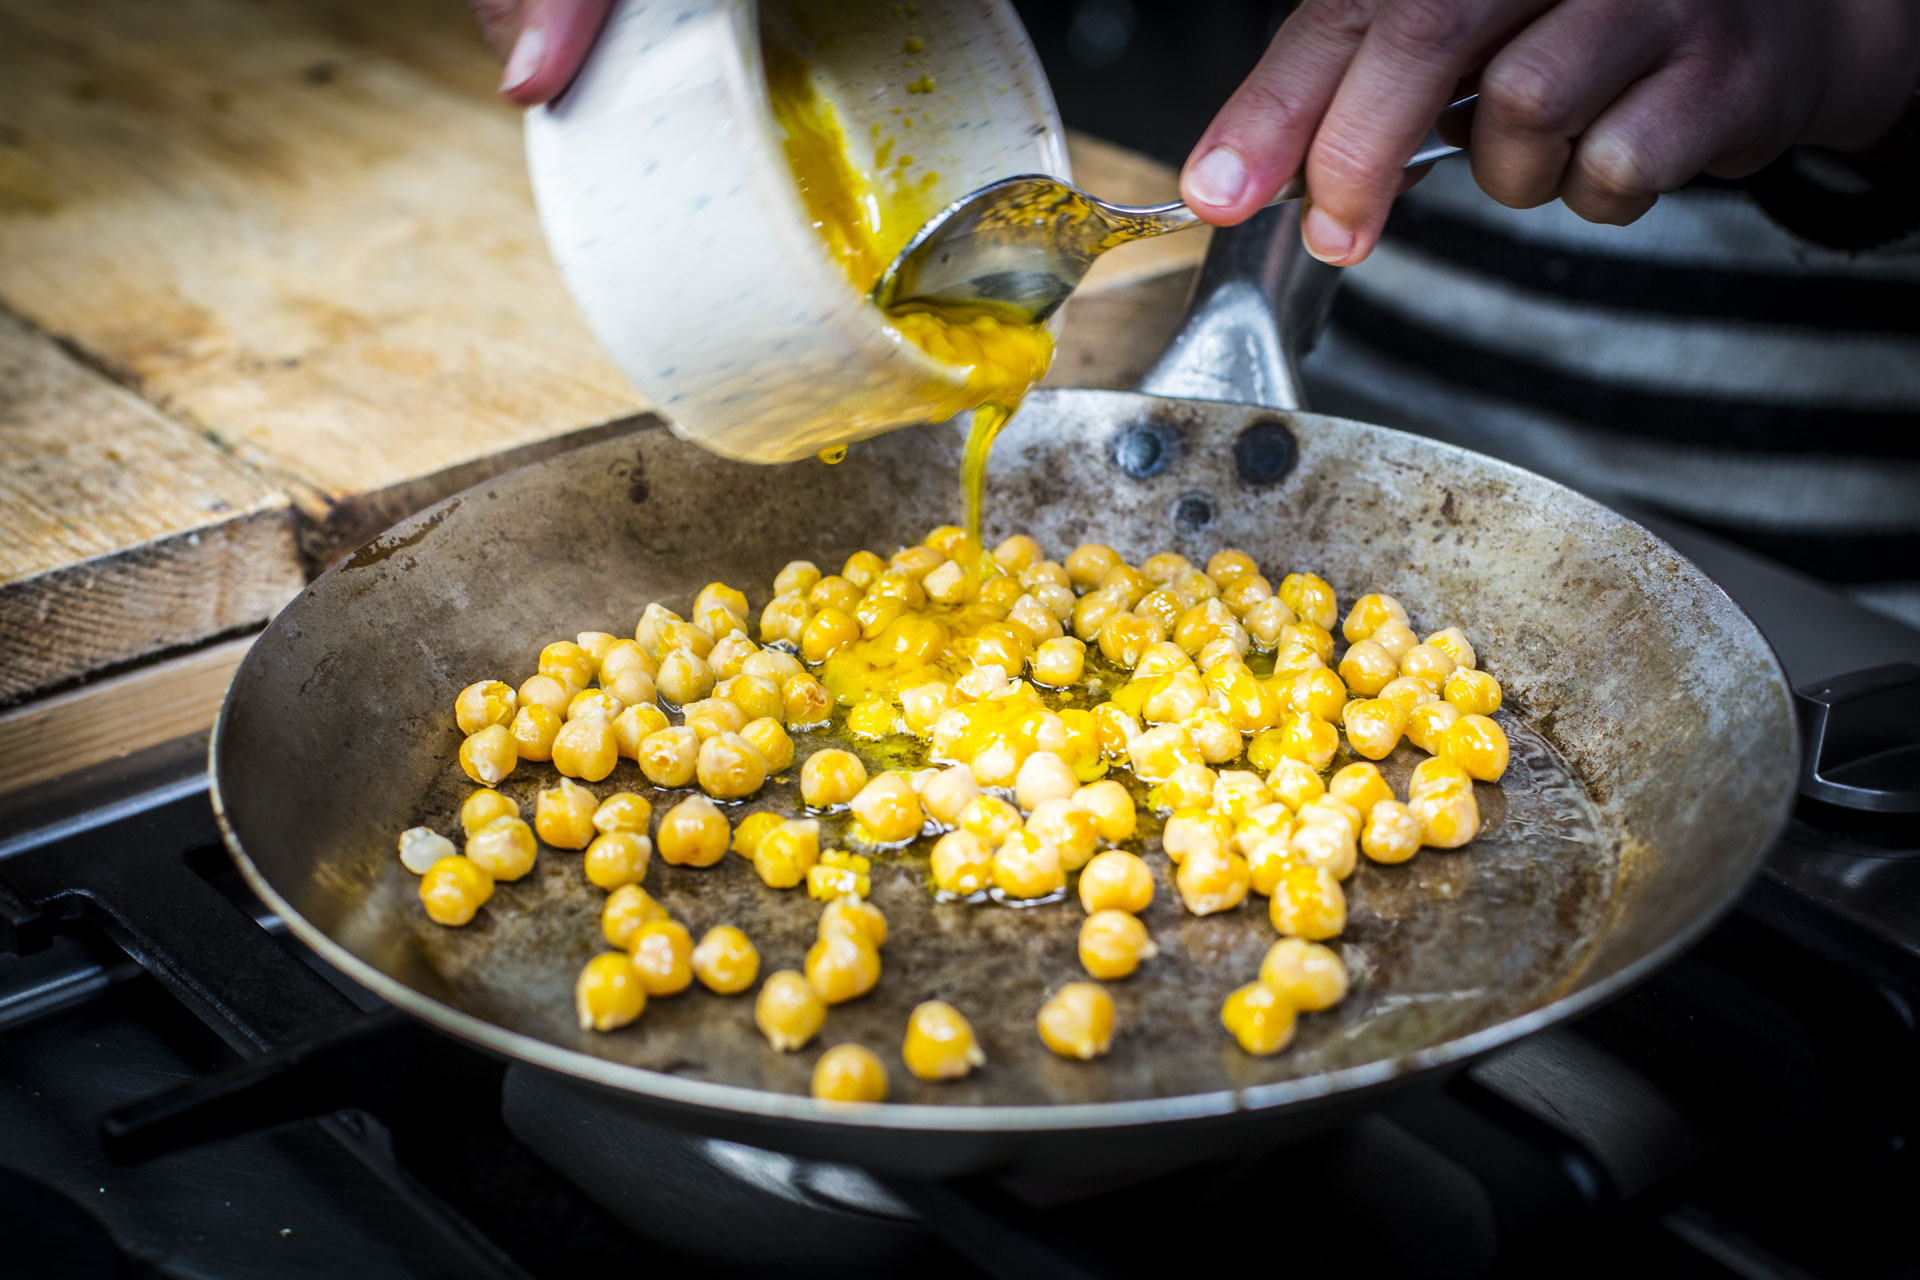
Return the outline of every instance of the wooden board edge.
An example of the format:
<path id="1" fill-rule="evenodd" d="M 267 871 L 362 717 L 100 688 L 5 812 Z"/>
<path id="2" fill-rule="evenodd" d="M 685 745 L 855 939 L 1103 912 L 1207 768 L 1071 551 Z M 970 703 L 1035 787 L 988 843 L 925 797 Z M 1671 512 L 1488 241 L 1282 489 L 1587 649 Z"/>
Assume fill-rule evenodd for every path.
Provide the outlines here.
<path id="1" fill-rule="evenodd" d="M 0 713 L 0 794 L 8 794 L 205 729 L 214 723 L 232 676 L 257 636 L 249 633 Z"/>

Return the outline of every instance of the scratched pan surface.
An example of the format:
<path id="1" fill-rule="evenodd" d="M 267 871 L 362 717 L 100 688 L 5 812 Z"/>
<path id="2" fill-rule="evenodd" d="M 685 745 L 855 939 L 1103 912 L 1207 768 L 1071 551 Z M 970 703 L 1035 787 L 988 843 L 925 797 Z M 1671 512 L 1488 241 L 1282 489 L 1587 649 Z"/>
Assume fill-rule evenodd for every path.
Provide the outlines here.
<path id="1" fill-rule="evenodd" d="M 1268 1060 L 1242 1055 L 1217 1025 L 1221 998 L 1254 975 L 1272 935 L 1261 900 L 1205 920 L 1182 912 L 1156 839 L 1148 843 L 1160 890 L 1145 917 L 1163 953 L 1113 990 L 1121 1032 L 1109 1057 L 1086 1065 L 1053 1058 L 1036 1039 L 1032 1018 L 1047 991 L 1076 978 L 1077 902 L 1027 908 L 935 903 L 925 887 L 925 846 L 875 860 L 873 896 L 893 922 L 881 985 L 866 999 L 835 1008 L 820 1039 L 801 1054 L 773 1054 L 752 1027 L 750 997 L 721 998 L 696 987 L 613 1035 L 582 1034 L 572 1022 L 571 982 L 599 942 L 599 892 L 583 880 L 580 855 L 545 849 L 527 879 L 501 887 L 473 925 L 453 931 L 427 923 L 393 846 L 397 831 L 422 821 L 452 835 L 469 783 L 456 765 L 452 699 L 472 679 L 524 679 L 541 644 L 588 629 L 628 632 L 649 600 L 680 609 L 712 578 L 743 587 L 758 611 L 781 564 L 803 556 L 830 567 L 861 546 L 885 553 L 958 516 L 953 430 L 906 430 L 857 446 L 844 465 L 761 468 L 724 462 L 651 428 L 500 476 L 408 521 L 320 578 L 273 623 L 237 674 L 214 741 L 215 799 L 240 866 L 298 935 L 358 980 L 445 1030 L 604 1090 L 613 1103 L 736 1140 L 891 1169 L 947 1174 L 998 1166 L 1080 1170 L 1173 1160 L 1272 1136 L 1421 1071 L 1446 1067 L 1583 1008 L 1630 982 L 1698 934 L 1737 893 L 1785 816 L 1796 751 L 1785 680 L 1756 629 L 1699 571 L 1642 529 L 1542 478 L 1422 439 L 1341 419 L 1115 392 L 1051 391 L 1033 397 L 992 458 L 987 535 L 1031 531 L 1057 558 L 1082 541 L 1110 542 L 1132 560 L 1171 547 L 1198 561 L 1225 544 L 1250 550 L 1273 580 L 1292 568 L 1320 571 L 1347 601 L 1369 588 L 1396 593 L 1422 631 L 1462 624 L 1505 687 L 1513 763 L 1501 784 L 1476 788 L 1487 830 L 1464 851 L 1427 851 L 1397 868 L 1363 863 L 1349 883 L 1350 925 L 1338 944 L 1356 981 L 1336 1011 L 1303 1018 L 1294 1048 Z M 708 871 L 653 865 L 646 885 L 695 931 L 734 922 L 759 944 L 765 971 L 799 965 L 818 912 L 802 893 L 769 891 L 733 856 Z M 907 1010 L 932 995 L 955 1002 L 980 1032 L 989 1065 L 959 1084 L 918 1083 L 897 1060 Z M 847 1039 L 871 1046 L 891 1064 L 894 1106 L 824 1109 L 805 1095 L 819 1049 Z M 503 787 L 528 809 L 551 768 L 523 764 Z M 799 806 L 791 786 L 774 785 L 733 813 Z M 596 791 L 633 787 L 669 804 L 625 761 Z M 1404 745 L 1384 766 L 1398 790 L 1419 755 Z"/>

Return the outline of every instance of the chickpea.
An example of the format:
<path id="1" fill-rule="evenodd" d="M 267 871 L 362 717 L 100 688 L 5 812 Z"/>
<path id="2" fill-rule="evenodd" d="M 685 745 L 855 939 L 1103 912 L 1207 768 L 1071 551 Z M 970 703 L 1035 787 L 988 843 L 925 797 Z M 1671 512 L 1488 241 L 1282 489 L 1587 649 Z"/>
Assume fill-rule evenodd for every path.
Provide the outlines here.
<path id="1" fill-rule="evenodd" d="M 520 817 L 520 809 L 518 803 L 491 788 L 483 788 L 472 792 L 463 803 L 460 815 L 460 821 L 464 833 L 469 836 L 495 819 L 501 817 Z"/>
<path id="2" fill-rule="evenodd" d="M 1079 788 L 1079 782 L 1072 770 L 1060 756 L 1050 751 L 1035 751 L 1020 765 L 1015 782 L 1015 798 L 1021 809 L 1030 811 L 1048 799 L 1069 799 Z"/>
<path id="3" fill-rule="evenodd" d="M 1080 787 L 1071 798 L 1073 805 L 1093 815 L 1099 837 L 1109 843 L 1117 843 L 1131 838 L 1136 828 L 1137 816 L 1135 804 L 1131 795 L 1120 782 L 1109 779 L 1104 779 Z"/>
<path id="4" fill-rule="evenodd" d="M 888 924 L 882 911 L 870 902 L 857 897 L 840 897 L 828 903 L 822 911 L 816 934 L 822 938 L 838 932 L 851 932 L 877 949 L 884 948 L 889 932 Z"/>
<path id="5" fill-rule="evenodd" d="M 1413 745 L 1436 756 L 1444 754 L 1447 731 L 1464 715 L 1459 708 L 1450 703 L 1436 700 L 1417 705 L 1409 714 L 1405 736 Z"/>
<path id="6" fill-rule="evenodd" d="M 1458 666 L 1446 676 L 1443 686 L 1445 700 L 1468 714 L 1491 716 L 1502 704 L 1503 692 L 1499 681 L 1490 674 L 1467 667 Z"/>
<path id="7" fill-rule="evenodd" d="M 840 575 L 864 591 L 886 569 L 886 562 L 870 550 L 862 550 L 853 554 L 846 563 Z"/>
<path id="8" fill-rule="evenodd" d="M 692 939 L 684 925 L 670 919 L 642 924 L 630 937 L 629 956 L 649 996 L 669 996 L 685 990 L 692 982 Z"/>
<path id="9" fill-rule="evenodd" d="M 652 602 L 646 606 L 635 628 L 635 641 L 648 656 L 656 660 L 662 656 L 661 638 L 666 624 L 684 621 L 680 616 L 657 602 Z"/>
<path id="10" fill-rule="evenodd" d="M 1023 830 L 1010 833 L 995 852 L 991 874 L 994 887 L 1007 898 L 1028 900 L 1045 897 L 1064 889 L 1066 872 L 1056 846 Z"/>
<path id="11" fill-rule="evenodd" d="M 1238 549 L 1225 548 L 1217 552 L 1209 559 L 1205 570 L 1208 576 L 1225 586 L 1229 586 L 1242 578 L 1259 573 L 1254 558 Z"/>
<path id="12" fill-rule="evenodd" d="M 962 897 L 969 897 L 986 889 L 990 883 L 994 861 L 993 850 L 981 836 L 967 830 L 955 830 L 947 833 L 936 842 L 931 855 L 930 873 L 934 884 L 940 891 Z"/>
<path id="13" fill-rule="evenodd" d="M 1118 850 L 1109 850 L 1096 855 L 1082 870 L 1078 887 L 1079 900 L 1089 915 L 1112 910 L 1133 914 L 1143 911 L 1151 902 L 1155 888 L 1152 872 L 1144 861 L 1132 853 Z"/>
<path id="14" fill-rule="evenodd" d="M 1474 648 L 1462 630 L 1457 627 L 1449 627 L 1426 637 L 1425 643 L 1439 649 L 1459 667 L 1474 669 L 1478 663 Z"/>
<path id="15" fill-rule="evenodd" d="M 621 831 L 645 834 L 651 824 L 652 806 L 647 799 L 631 791 L 619 791 L 608 796 L 599 803 L 592 816 L 592 826 L 602 833 Z"/>
<path id="16" fill-rule="evenodd" d="M 796 592 L 778 594 L 765 604 L 760 618 L 759 631 L 762 642 L 769 645 L 783 643 L 798 647 L 813 611 L 805 595 Z"/>
<path id="17" fill-rule="evenodd" d="M 660 626 L 658 644 L 659 656 L 664 670 L 669 656 L 676 652 L 685 652 L 704 660 L 712 651 L 715 641 L 715 634 L 701 623 L 685 621 L 669 621 Z M 729 616 L 726 620 L 729 624 L 736 621 Z"/>
<path id="18" fill-rule="evenodd" d="M 910 1015 L 902 1052 L 903 1061 L 912 1074 L 923 1080 L 947 1080 L 961 1078 L 985 1063 L 985 1056 L 968 1021 L 951 1005 L 941 1000 L 930 1000 L 917 1006 Z"/>
<path id="19" fill-rule="evenodd" d="M 1269 1056 L 1283 1050 L 1292 1041 L 1296 1024 L 1296 1010 L 1286 997 L 1259 981 L 1241 987 L 1228 996 L 1221 1013 L 1222 1024 L 1245 1052 L 1257 1056 Z"/>
<path id="20" fill-rule="evenodd" d="M 731 995 L 743 992 L 752 985 L 758 974 L 760 961 L 757 950 L 744 932 L 731 925 L 720 925 L 710 929 L 693 949 L 691 963 L 694 974 L 704 986 L 718 994 Z"/>
<path id="21" fill-rule="evenodd" d="M 569 778 L 578 777 L 590 782 L 602 781 L 611 773 L 618 760 L 618 743 L 609 717 L 586 715 L 563 723 L 553 738 L 548 752 L 556 771 Z"/>
<path id="22" fill-rule="evenodd" d="M 1279 762 L 1268 775 L 1267 786 L 1274 796 L 1293 810 L 1326 793 L 1326 788 L 1317 771 L 1303 761 L 1289 758 Z"/>
<path id="23" fill-rule="evenodd" d="M 1054 797 L 1037 804 L 1026 820 L 1025 829 L 1040 840 L 1053 844 L 1058 851 L 1062 866 L 1068 872 L 1079 870 L 1093 857 L 1098 848 L 1098 834 L 1096 822 L 1090 813 L 1073 807 L 1068 797 Z"/>
<path id="24" fill-rule="evenodd" d="M 827 607 L 814 614 L 803 630 L 800 642 L 800 654 L 809 663 L 822 663 L 834 653 L 858 640 L 861 633 L 860 625 L 849 613 L 837 608 Z"/>
<path id="25" fill-rule="evenodd" d="M 1045 1046 L 1061 1057 L 1087 1061 L 1106 1053 L 1110 1047 L 1114 1028 L 1114 1005 L 1111 997 L 1099 984 L 1075 981 L 1063 987 L 1045 1002 L 1036 1018 L 1039 1034 Z"/>
<path id="26" fill-rule="evenodd" d="M 520 879 L 531 870 L 536 860 L 537 848 L 533 832 L 524 821 L 516 817 L 500 817 L 469 836 L 465 848 L 466 858 L 485 871 L 493 881 L 512 881 Z"/>
<path id="27" fill-rule="evenodd" d="M 1294 861 L 1310 867 L 1325 869 L 1338 880 L 1344 880 L 1353 873 L 1357 860 L 1357 842 L 1352 830 L 1341 822 L 1309 822 L 1304 817 L 1290 838 L 1290 850 Z"/>
<path id="28" fill-rule="evenodd" d="M 1479 831 L 1479 817 L 1477 803 L 1470 789 L 1440 790 L 1417 796 L 1408 803 L 1409 812 L 1420 823 L 1423 845 L 1445 849 L 1457 848 L 1469 842 Z"/>
<path id="29" fill-rule="evenodd" d="M 1145 926 L 1135 915 L 1119 910 L 1102 910 L 1089 915 L 1083 924 L 1079 935 L 1078 950 L 1082 965 L 1091 976 L 1104 980 L 1124 979 L 1136 971 L 1141 961 L 1154 957 L 1159 953 Z"/>
<path id="30" fill-rule="evenodd" d="M 1381 689 L 1377 697 L 1398 706 L 1402 711 L 1410 716 L 1416 708 L 1436 700 L 1438 695 L 1426 682 L 1402 676 L 1398 676 Z"/>
<path id="31" fill-rule="evenodd" d="M 1386 799 L 1378 802 L 1371 808 L 1361 840 L 1361 849 L 1372 861 L 1389 865 L 1405 862 L 1417 853 L 1423 838 L 1423 826 L 1407 806 L 1394 799 Z"/>
<path id="32" fill-rule="evenodd" d="M 419 893 L 427 914 L 435 923 L 445 926 L 466 925 L 493 894 L 494 880 L 485 869 L 469 858 L 455 855 L 440 859 L 420 878 Z M 499 819 L 505 822 L 519 819 Z"/>
<path id="33" fill-rule="evenodd" d="M 843 1043 L 829 1049 L 816 1061 L 811 1082 L 812 1096 L 818 1100 L 841 1103 L 877 1103 L 886 1101 L 889 1083 L 885 1065 L 871 1051 L 857 1044 Z"/>
<path id="34" fill-rule="evenodd" d="M 1253 644 L 1263 650 L 1274 650 L 1284 629 L 1298 620 L 1285 603 L 1276 596 L 1271 596 L 1254 603 L 1244 614 L 1243 625 Z"/>
<path id="35" fill-rule="evenodd" d="M 1136 776 L 1149 783 L 1163 781 L 1182 765 L 1200 760 L 1199 751 L 1186 728 L 1181 725 L 1163 725 L 1140 733 L 1127 744 L 1127 755 Z"/>
<path id="36" fill-rule="evenodd" d="M 1382 698 L 1354 700 L 1344 708 L 1344 720 L 1349 744 L 1355 753 L 1369 760 L 1382 760 L 1398 745 L 1407 718 L 1397 704 Z"/>
<path id="37" fill-rule="evenodd" d="M 1013 744 L 1002 739 L 996 739 L 980 747 L 969 763 L 970 772 L 981 787 L 1007 788 L 1012 786 L 1017 778 L 1022 759 L 1020 750 Z"/>
<path id="38" fill-rule="evenodd" d="M 1063 563 L 1071 586 L 1083 592 L 1092 590 L 1107 573 L 1123 563 L 1117 552 L 1103 544 L 1083 544 L 1070 553 Z"/>
<path id="39" fill-rule="evenodd" d="M 1208 808 L 1192 807 L 1177 811 L 1169 817 L 1163 829 L 1162 843 L 1169 860 L 1177 864 L 1196 854 L 1223 854 L 1231 845 L 1234 833 L 1230 820 Z"/>
<path id="40" fill-rule="evenodd" d="M 531 706 L 541 707 L 550 713 L 557 721 L 563 719 L 576 687 L 563 680 L 541 674 L 529 678 L 520 686 L 516 696 L 517 706 L 521 709 Z"/>
<path id="41" fill-rule="evenodd" d="M 825 749 L 816 752 L 804 762 L 801 773 L 801 793 L 806 804 L 812 808 L 831 810 L 849 804 L 867 783 L 865 767 L 857 757 L 843 750 Z"/>
<path id="42" fill-rule="evenodd" d="M 1324 629 L 1330 629 L 1338 621 L 1337 603 L 1334 591 L 1322 578 L 1310 573 L 1291 573 L 1283 578 L 1277 594 L 1298 617 Z"/>
<path id="43" fill-rule="evenodd" d="M 798 1050 L 813 1038 L 826 1019 L 827 1007 L 803 974 L 795 970 L 780 970 L 769 976 L 762 986 L 755 1003 L 755 1022 L 771 1047 L 778 1051 L 787 1052 Z"/>
<path id="44" fill-rule="evenodd" d="M 1397 663 L 1418 644 L 1418 638 L 1403 621 L 1390 618 L 1380 624 L 1371 637 L 1372 642 L 1380 647 Z"/>
<path id="45" fill-rule="evenodd" d="M 1378 767 L 1370 762 L 1356 762 L 1335 772 L 1328 784 L 1327 794 L 1352 807 L 1363 820 L 1379 801 L 1393 799 L 1392 791 L 1380 773 Z"/>
<path id="46" fill-rule="evenodd" d="M 510 730 L 497 724 L 484 728 L 466 738 L 459 749 L 459 761 L 464 772 L 476 783 L 490 787 L 501 781 L 512 772 L 521 758 L 526 758 Z M 515 726 L 528 713 L 524 707 L 516 717 Z"/>
<path id="47" fill-rule="evenodd" d="M 765 837 L 782 823 L 783 819 L 780 814 L 768 811 L 761 811 L 746 815 L 734 828 L 730 846 L 733 852 L 752 862 Z"/>
<path id="48" fill-rule="evenodd" d="M 614 890 L 603 905 L 601 918 L 602 932 L 609 944 L 624 951 L 628 948 L 634 936 L 643 925 L 671 918 L 665 908 L 637 884 L 628 884 Z"/>
<path id="49" fill-rule="evenodd" d="M 808 980 L 825 1003 L 830 1006 L 863 996 L 872 990 L 879 980 L 881 967 L 878 951 L 863 937 L 850 932 L 837 931 L 819 938 L 806 954 L 804 969 Z"/>
<path id="50" fill-rule="evenodd" d="M 819 822 L 812 819 L 791 819 L 779 822 L 761 838 L 753 855 L 754 869 L 766 885 L 777 889 L 793 888 L 802 882 L 819 860 Z"/>
<path id="51" fill-rule="evenodd" d="M 695 731 L 684 726 L 676 726 L 649 734 L 639 745 L 637 760 L 641 772 L 654 785 L 665 788 L 685 787 L 695 780 L 700 743 Z"/>
<path id="52" fill-rule="evenodd" d="M 1042 548 L 1034 539 L 1026 535 L 1013 535 L 994 548 L 992 555 L 995 562 L 1008 572 L 1015 574 L 1044 559 Z"/>
<path id="53" fill-rule="evenodd" d="M 649 704 L 626 706 L 614 722 L 613 729 L 618 755 L 623 758 L 638 760 L 641 743 L 650 735 L 670 727 L 669 721 L 656 705 Z"/>
<path id="54" fill-rule="evenodd" d="M 1285 870 L 1269 895 L 1270 918 L 1276 930 L 1285 936 L 1295 936 L 1314 941 L 1322 941 L 1343 932 L 1346 921 L 1346 901 L 1339 880 L 1327 869 L 1298 863 Z"/>
<path id="55" fill-rule="evenodd" d="M 1180 766 L 1160 787 L 1163 808 L 1177 810 L 1209 806 L 1212 802 L 1214 790 L 1218 775 L 1205 764 L 1195 762 Z"/>
<path id="56" fill-rule="evenodd" d="M 918 837 L 927 820 L 919 798 L 907 777 L 898 773 L 886 773 L 869 780 L 851 800 L 850 807 L 859 825 L 857 829 L 870 843 L 878 845 L 898 845 Z"/>
<path id="57" fill-rule="evenodd" d="M 1189 913 L 1202 916 L 1232 909 L 1243 901 L 1250 886 L 1250 872 L 1246 859 L 1222 847 L 1193 854 L 1182 862 L 1176 875 L 1176 886 Z"/>
<path id="58" fill-rule="evenodd" d="M 559 641 L 548 645 L 541 652 L 538 665 L 539 673 L 569 684 L 576 689 L 583 688 L 591 683 L 597 673 L 596 664 L 581 646 L 571 641 Z"/>
<path id="59" fill-rule="evenodd" d="M 932 820 L 947 828 L 956 828 L 967 805 L 981 793 L 967 766 L 956 765 L 938 771 L 921 786 L 919 795 L 922 806 Z"/>
<path id="60" fill-rule="evenodd" d="M 729 843 L 730 831 L 726 818 L 705 796 L 695 795 L 681 801 L 662 815 L 657 834 L 658 852 L 668 864 L 709 868 L 724 857 Z"/>
<path id="61" fill-rule="evenodd" d="M 600 661 L 600 677 L 603 683 L 636 672 L 646 676 L 650 681 L 658 674 L 658 663 L 635 640 L 615 640 L 606 650 Z"/>
<path id="62" fill-rule="evenodd" d="M 744 633 L 736 631 L 717 642 L 714 649 L 707 657 L 708 664 L 721 684 L 716 685 L 716 692 L 720 692 L 722 684 L 742 676 L 747 659 L 760 651 L 758 646 L 746 637 Z M 774 689 L 777 697 L 778 688 L 777 683 Z"/>
<path id="63" fill-rule="evenodd" d="M 455 700 L 455 720 L 462 733 L 470 736 L 488 727 L 510 723 L 517 708 L 517 695 L 511 687 L 500 681 L 480 681 L 465 687 Z"/>
<path id="64" fill-rule="evenodd" d="M 1443 650 L 1434 645 L 1420 644 L 1408 649 L 1399 662 L 1399 674 L 1426 682 L 1437 691 L 1443 688 L 1445 679 L 1452 671 L 1455 665 Z"/>
<path id="65" fill-rule="evenodd" d="M 716 696 L 698 700 L 684 705 L 682 709 L 683 722 L 704 742 L 720 733 L 738 733 L 748 720 L 745 710 L 726 698 Z"/>
<path id="66" fill-rule="evenodd" d="M 996 796 L 979 795 L 962 810 L 960 825 L 961 829 L 975 834 L 996 848 L 1011 834 L 1024 829 L 1024 822 L 1018 810 L 1010 803 Z"/>
<path id="67" fill-rule="evenodd" d="M 616 951 L 594 956 L 581 970 L 575 988 L 576 1011 L 581 1030 L 607 1032 L 632 1023 L 644 1012 L 647 994 L 639 974 L 627 956 Z"/>
<path id="68" fill-rule="evenodd" d="M 652 853 L 651 841 L 646 836 L 624 831 L 600 834 L 587 848 L 583 865 L 585 877 L 597 887 L 610 891 L 629 884 L 637 884 L 644 878 Z"/>
<path id="69" fill-rule="evenodd" d="M 1072 636 L 1045 638 L 1034 650 L 1030 663 L 1031 674 L 1035 682 L 1049 687 L 1062 688 L 1078 684 L 1084 678 L 1086 645 L 1084 641 Z"/>
<path id="70" fill-rule="evenodd" d="M 1498 723 L 1486 715 L 1467 713 L 1446 729 L 1445 755 L 1456 762 L 1474 779 L 1484 782 L 1495 782 L 1503 775 L 1509 762 L 1510 750 L 1507 737 Z"/>
<path id="71" fill-rule="evenodd" d="M 903 691 L 901 695 L 902 712 L 909 730 L 919 736 L 926 737 L 940 717 L 957 702 L 952 686 L 943 681 L 933 681 Z"/>
<path id="72" fill-rule="evenodd" d="M 568 722 L 583 718 L 597 718 L 610 724 L 623 708 L 624 704 L 610 692 L 603 689 L 583 689 L 573 695 L 568 703 L 564 718 Z"/>
<path id="73" fill-rule="evenodd" d="M 711 692 L 715 684 L 714 673 L 703 657 L 688 648 L 671 650 L 661 661 L 660 671 L 655 681 L 659 695 L 675 706 L 683 706 L 704 698 Z"/>
<path id="74" fill-rule="evenodd" d="M 761 787 L 767 775 L 767 762 L 746 738 L 736 733 L 719 733 L 701 744 L 696 758 L 696 777 L 702 789 L 709 795 L 719 799 L 734 800 L 750 795 Z"/>
<path id="75" fill-rule="evenodd" d="M 791 767 L 795 751 L 792 739 L 780 722 L 771 716 L 752 720 L 740 732 L 740 736 L 762 757 L 766 774 L 779 774 Z"/>
<path id="76" fill-rule="evenodd" d="M 1383 647 L 1371 640 L 1364 640 L 1351 646 L 1338 665 L 1338 674 L 1351 691 L 1365 697 L 1374 697 L 1392 680 L 1401 673 L 1399 663 Z"/>
<path id="77" fill-rule="evenodd" d="M 812 676 L 803 673 L 788 677 L 781 686 L 787 727 L 791 729 L 813 728 L 826 723 L 833 705 L 832 695 Z"/>

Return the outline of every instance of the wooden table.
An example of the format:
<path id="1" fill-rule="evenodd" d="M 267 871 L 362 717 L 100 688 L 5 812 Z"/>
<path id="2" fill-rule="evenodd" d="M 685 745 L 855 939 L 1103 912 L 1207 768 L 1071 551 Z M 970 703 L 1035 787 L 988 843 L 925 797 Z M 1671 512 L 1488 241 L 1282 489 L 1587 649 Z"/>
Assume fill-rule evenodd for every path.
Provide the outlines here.
<path id="1" fill-rule="evenodd" d="M 656 420 L 598 349 L 568 299 L 544 248 L 526 179 L 517 114 L 494 95 L 499 70 L 457 0 L 0 0 L 0 709 L 0 793 L 208 725 L 249 636 L 317 571 L 403 515 L 502 470 Z M 1126 386 L 1168 337 L 1205 240 L 1185 235 L 1134 247 L 1103 262 L 1075 303 L 1050 383 Z M 1165 167 L 1095 139 L 1071 139 L 1076 175 L 1097 193 L 1135 202 L 1171 198 L 1174 177 Z"/>

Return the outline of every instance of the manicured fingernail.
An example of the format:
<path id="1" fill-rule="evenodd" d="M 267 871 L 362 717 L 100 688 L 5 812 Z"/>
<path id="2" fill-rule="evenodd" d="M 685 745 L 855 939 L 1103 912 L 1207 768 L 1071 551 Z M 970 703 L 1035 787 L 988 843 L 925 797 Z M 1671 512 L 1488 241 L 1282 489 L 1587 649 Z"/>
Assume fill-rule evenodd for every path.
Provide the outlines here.
<path id="1" fill-rule="evenodd" d="M 1308 208 L 1302 223 L 1303 239 L 1308 252 L 1321 261 L 1336 264 L 1343 262 L 1353 249 L 1355 238 L 1352 232 L 1340 224 L 1321 207 L 1314 205 Z"/>
<path id="2" fill-rule="evenodd" d="M 1189 197 L 1209 206 L 1218 207 L 1230 206 L 1239 199 L 1246 186 L 1247 172 L 1242 158 L 1231 147 L 1219 146 L 1209 151 L 1186 170 L 1185 187 Z"/>
<path id="3" fill-rule="evenodd" d="M 526 83 L 539 71 L 545 50 L 546 40 L 543 28 L 538 25 L 531 25 L 520 32 L 505 66 L 500 91 L 509 92 Z"/>

